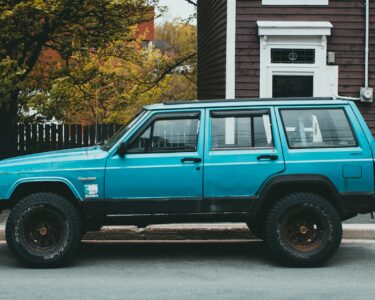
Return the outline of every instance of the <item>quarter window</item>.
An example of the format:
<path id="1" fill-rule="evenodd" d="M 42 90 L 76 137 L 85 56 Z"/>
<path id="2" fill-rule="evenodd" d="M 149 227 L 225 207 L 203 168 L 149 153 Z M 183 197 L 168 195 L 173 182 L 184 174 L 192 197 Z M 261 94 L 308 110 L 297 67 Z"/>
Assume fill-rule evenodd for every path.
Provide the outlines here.
<path id="1" fill-rule="evenodd" d="M 273 147 L 270 118 L 268 112 L 269 111 L 258 112 L 250 111 L 228 112 L 219 111 L 211 113 L 211 146 L 212 150 L 229 149 L 264 148 Z"/>
<path id="2" fill-rule="evenodd" d="M 345 111 L 342 109 L 317 109 L 295 110 L 291 110 L 281 110 L 282 119 L 290 148 L 313 148 L 346 147 L 353 147 L 357 145 L 352 129 L 348 121 Z"/>
<path id="3" fill-rule="evenodd" d="M 192 152 L 197 150 L 197 141 L 199 126 L 199 121 L 198 117 L 186 117 L 188 118 L 159 119 L 155 120 L 144 132 L 131 143 L 128 149 L 128 153 L 160 152 Z"/>

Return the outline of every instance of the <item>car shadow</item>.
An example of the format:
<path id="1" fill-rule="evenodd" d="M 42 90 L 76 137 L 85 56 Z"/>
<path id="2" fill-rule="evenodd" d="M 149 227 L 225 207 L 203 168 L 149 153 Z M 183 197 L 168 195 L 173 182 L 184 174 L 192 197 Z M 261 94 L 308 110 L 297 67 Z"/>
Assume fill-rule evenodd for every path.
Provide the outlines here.
<path id="1" fill-rule="evenodd" d="M 105 242 L 100 241 L 96 242 L 83 242 L 74 257 L 64 268 L 86 267 L 94 265 L 119 264 L 131 263 L 134 264 L 140 264 L 161 263 L 165 262 L 178 264 L 187 262 L 194 263 L 215 263 L 248 266 L 252 267 L 261 265 L 263 266 L 279 268 L 285 268 L 276 262 L 271 256 L 264 242 L 260 241 L 222 242 L 211 242 L 213 241 L 201 242 L 182 241 L 176 242 Z M 372 263 L 375 250 L 375 247 L 369 248 L 361 244 L 346 244 L 341 247 L 333 258 L 323 267 L 330 267 L 340 265 L 348 266 L 357 264 L 361 262 L 367 261 Z M 25 268 L 12 255 L 4 242 L 0 246 L 0 268 Z"/>

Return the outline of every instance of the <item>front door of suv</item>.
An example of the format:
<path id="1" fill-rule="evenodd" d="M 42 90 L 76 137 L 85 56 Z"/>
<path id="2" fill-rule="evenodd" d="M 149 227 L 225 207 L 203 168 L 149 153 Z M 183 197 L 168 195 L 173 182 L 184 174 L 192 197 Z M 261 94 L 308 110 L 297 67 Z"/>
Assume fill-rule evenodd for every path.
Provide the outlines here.
<path id="1" fill-rule="evenodd" d="M 185 111 L 179 112 L 153 112 L 136 133 L 127 139 L 128 149 L 124 158 L 116 154 L 108 161 L 105 186 L 106 198 L 113 214 L 177 213 L 197 212 L 198 206 L 202 199 L 203 163 L 203 133 L 200 132 L 200 128 L 204 128 L 203 123 L 203 110 Z"/>
<path id="2" fill-rule="evenodd" d="M 249 211 L 254 203 L 254 199 L 263 184 L 272 176 L 285 170 L 282 150 L 275 120 L 274 111 L 272 107 L 254 109 L 245 108 L 229 109 L 211 109 L 206 111 L 206 120 L 209 120 L 206 129 L 207 146 L 205 150 L 204 173 L 204 210 L 211 212 L 232 212 Z"/>

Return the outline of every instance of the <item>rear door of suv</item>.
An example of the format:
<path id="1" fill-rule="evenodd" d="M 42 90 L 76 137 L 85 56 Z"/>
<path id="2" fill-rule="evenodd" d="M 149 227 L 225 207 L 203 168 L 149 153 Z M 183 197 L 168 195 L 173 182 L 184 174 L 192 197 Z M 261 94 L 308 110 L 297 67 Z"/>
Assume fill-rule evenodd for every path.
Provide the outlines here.
<path id="1" fill-rule="evenodd" d="M 284 169 L 284 160 L 273 107 L 247 108 L 214 108 L 206 110 L 207 125 L 205 131 L 206 143 L 204 161 L 203 205 L 206 212 L 235 212 L 250 211 L 258 191 L 265 181 L 270 177 L 278 173 L 282 173 Z"/>

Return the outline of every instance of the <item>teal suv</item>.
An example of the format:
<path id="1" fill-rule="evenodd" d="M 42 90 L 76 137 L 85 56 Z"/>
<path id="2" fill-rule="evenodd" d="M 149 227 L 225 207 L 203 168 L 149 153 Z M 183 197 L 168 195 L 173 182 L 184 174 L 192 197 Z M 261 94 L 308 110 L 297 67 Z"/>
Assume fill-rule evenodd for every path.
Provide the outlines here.
<path id="1" fill-rule="evenodd" d="M 52 267 L 62 265 L 74 254 L 85 232 L 99 230 L 104 225 L 122 225 L 129 224 L 144 226 L 151 224 L 191 222 L 245 222 L 254 234 L 265 241 L 271 254 L 284 264 L 291 266 L 317 266 L 326 262 L 338 250 L 342 236 L 342 221 L 363 213 L 372 213 L 375 208 L 374 165 L 375 143 L 371 133 L 355 104 L 348 100 L 316 99 L 263 99 L 232 101 L 200 101 L 157 104 L 145 107 L 129 124 L 125 126 L 110 140 L 93 147 L 36 154 L 0 161 L 0 209 L 11 209 L 6 226 L 6 237 L 9 248 L 21 262 L 34 267 Z"/>

